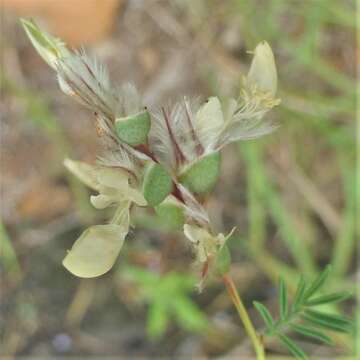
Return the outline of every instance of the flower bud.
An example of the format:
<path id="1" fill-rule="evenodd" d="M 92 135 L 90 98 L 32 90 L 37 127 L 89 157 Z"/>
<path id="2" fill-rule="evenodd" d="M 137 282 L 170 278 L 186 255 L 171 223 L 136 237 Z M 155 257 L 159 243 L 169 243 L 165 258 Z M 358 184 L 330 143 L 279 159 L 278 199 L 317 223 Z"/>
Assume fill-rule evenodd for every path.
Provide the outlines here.
<path id="1" fill-rule="evenodd" d="M 277 74 L 275 62 L 273 53 L 269 45 L 265 40 L 257 45 L 254 51 L 254 57 L 252 61 L 251 66 L 247 78 L 250 83 L 257 86 L 260 91 L 268 92 L 273 96 L 275 95 L 277 87 Z"/>
<path id="2" fill-rule="evenodd" d="M 111 269 L 114 264 L 123 244 L 127 231 L 128 226 L 110 224 L 108 225 L 100 225 L 92 226 L 84 231 L 80 237 L 76 241 L 71 249 L 63 260 L 63 266 L 74 275 L 84 278 L 90 278 L 102 275 Z"/>
<path id="3" fill-rule="evenodd" d="M 118 138 L 122 141 L 132 146 L 136 146 L 142 144 L 147 144 L 147 137 L 150 130 L 150 117 L 149 112 L 145 110 L 136 114 L 121 118 L 117 118 L 115 122 L 115 126 Z"/>
<path id="4" fill-rule="evenodd" d="M 218 179 L 220 171 L 220 164 L 221 160 L 220 153 L 216 152 L 206 156 L 202 158 L 185 171 L 180 177 L 180 182 L 191 191 L 198 194 L 203 194 L 207 193 L 211 191 L 215 185 Z"/>
<path id="5" fill-rule="evenodd" d="M 43 31 L 31 20 L 21 19 L 22 24 L 25 31 L 27 35 L 31 41 L 33 45 L 39 54 L 48 64 L 50 66 L 55 69 L 55 66 L 57 59 L 67 56 L 69 53 L 64 43 L 60 40 L 54 37 Z"/>
<path id="6" fill-rule="evenodd" d="M 172 191 L 172 180 L 170 176 L 164 167 L 164 166 L 158 163 L 152 163 L 147 166 L 145 172 L 143 184 L 143 194 L 146 201 L 148 205 L 153 207 L 160 204 Z"/>

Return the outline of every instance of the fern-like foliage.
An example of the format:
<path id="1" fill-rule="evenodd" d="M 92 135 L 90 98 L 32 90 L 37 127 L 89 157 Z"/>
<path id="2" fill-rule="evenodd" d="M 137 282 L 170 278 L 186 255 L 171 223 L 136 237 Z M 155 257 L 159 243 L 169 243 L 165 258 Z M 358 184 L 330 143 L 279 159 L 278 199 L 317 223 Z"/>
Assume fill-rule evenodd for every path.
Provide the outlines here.
<path id="1" fill-rule="evenodd" d="M 344 316 L 316 310 L 315 308 L 320 305 L 337 303 L 350 297 L 352 293 L 346 292 L 339 292 L 322 295 L 317 294 L 327 279 L 331 270 L 331 266 L 329 265 L 311 282 L 308 284 L 302 276 L 298 283 L 297 288 L 293 302 L 289 304 L 286 285 L 283 279 L 280 279 L 279 288 L 279 317 L 276 321 L 264 305 L 255 301 L 254 305 L 264 321 L 266 326 L 265 336 L 276 336 L 287 349 L 298 359 L 309 359 L 305 353 L 287 334 L 290 331 L 298 334 L 327 344 L 332 345 L 332 339 L 322 330 L 330 330 L 340 332 L 350 333 L 354 330 L 354 325 L 352 321 Z"/>

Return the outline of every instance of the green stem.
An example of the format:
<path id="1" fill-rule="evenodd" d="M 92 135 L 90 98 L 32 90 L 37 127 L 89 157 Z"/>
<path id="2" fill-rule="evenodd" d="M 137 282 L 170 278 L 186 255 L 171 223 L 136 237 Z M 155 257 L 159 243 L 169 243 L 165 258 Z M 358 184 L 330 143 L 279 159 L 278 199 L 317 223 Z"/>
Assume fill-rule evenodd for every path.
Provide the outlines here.
<path id="1" fill-rule="evenodd" d="M 225 285 L 229 295 L 233 302 L 236 308 L 240 318 L 249 337 L 251 341 L 257 356 L 257 360 L 265 360 L 265 353 L 263 345 L 261 340 L 257 334 L 255 329 L 247 312 L 245 307 L 242 302 L 238 292 L 234 283 L 232 279 L 229 274 L 225 274 L 222 279 L 223 279 Z"/>

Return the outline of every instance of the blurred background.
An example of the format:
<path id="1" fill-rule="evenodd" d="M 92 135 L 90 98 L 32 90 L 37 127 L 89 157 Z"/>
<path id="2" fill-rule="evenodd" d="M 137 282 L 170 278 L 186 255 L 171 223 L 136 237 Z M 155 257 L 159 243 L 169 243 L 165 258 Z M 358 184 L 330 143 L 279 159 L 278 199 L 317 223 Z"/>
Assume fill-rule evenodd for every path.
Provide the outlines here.
<path id="1" fill-rule="evenodd" d="M 141 0 L 1 0 L 1 224 L 1 282 L 0 355 L 48 358 L 98 356 L 114 356 L 126 358 L 212 358 L 245 359 L 250 357 L 251 347 L 222 284 L 213 278 L 201 295 L 194 290 L 197 273 L 193 270 L 191 253 L 181 233 L 172 232 L 151 212 L 138 211 L 134 218 L 136 228 L 129 235 L 115 269 L 98 279 L 82 280 L 70 275 L 60 263 L 77 236 L 89 225 L 103 222 L 109 215 L 90 207 L 88 190 L 65 171 L 61 161 L 67 157 L 94 162 L 99 149 L 92 115 L 63 94 L 59 89 L 53 72 L 36 53 L 20 26 L 19 17 L 31 17 L 50 32 L 60 37 L 72 48 L 85 47 L 107 64 L 114 83 L 132 81 L 140 88 L 147 105 L 161 104 L 183 96 L 237 95 L 241 78 L 247 71 L 252 58 L 248 53 L 260 40 L 267 40 L 273 48 L 278 67 L 281 104 L 268 115 L 282 125 L 276 132 L 259 140 L 234 144 L 224 151 L 221 180 L 206 205 L 219 232 L 228 232 L 234 225 L 238 228 L 229 242 L 233 258 L 232 275 L 257 327 L 261 330 L 263 324 L 251 306 L 254 299 L 262 301 L 276 314 L 278 276 L 283 275 L 292 291 L 300 274 L 313 275 L 329 263 L 333 263 L 333 275 L 328 290 L 354 290 L 356 275 L 355 207 L 356 203 L 355 177 L 356 33 L 356 2 L 344 0 L 226 0 L 145 1 Z M 336 347 L 330 348 L 298 339 L 303 348 L 314 357 L 328 358 L 354 355 L 353 338 L 336 337 Z M 356 304 L 350 300 L 338 307 L 339 311 L 354 317 Z M 287 355 L 277 342 L 270 342 L 267 349 L 275 356 Z M 175 308 L 170 305 L 174 298 L 181 299 Z"/>

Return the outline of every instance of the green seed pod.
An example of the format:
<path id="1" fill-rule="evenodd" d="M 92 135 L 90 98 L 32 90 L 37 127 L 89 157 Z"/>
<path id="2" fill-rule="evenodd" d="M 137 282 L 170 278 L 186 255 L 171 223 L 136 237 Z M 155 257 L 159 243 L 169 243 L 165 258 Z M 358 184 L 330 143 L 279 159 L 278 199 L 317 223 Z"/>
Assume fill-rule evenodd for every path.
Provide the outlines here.
<path id="1" fill-rule="evenodd" d="M 215 185 L 219 176 L 220 170 L 220 164 L 221 158 L 219 152 L 208 155 L 194 164 L 188 169 L 180 176 L 180 182 L 186 187 L 193 192 L 199 194 L 203 194 L 207 193 L 211 191 Z"/>
<path id="2" fill-rule="evenodd" d="M 175 201 L 171 199 L 165 201 L 159 205 L 155 207 L 156 214 L 157 214 L 161 222 L 167 229 L 172 230 L 181 230 L 184 224 L 185 220 L 184 210 L 182 206 Z"/>
<path id="3" fill-rule="evenodd" d="M 147 144 L 147 138 L 150 128 L 150 116 L 147 110 L 140 112 L 136 114 L 121 118 L 115 119 L 115 126 L 117 134 L 120 140 L 132 146 L 136 146 L 142 144 Z"/>
<path id="4" fill-rule="evenodd" d="M 172 180 L 170 176 L 166 170 L 161 164 L 157 163 L 151 163 L 146 169 L 143 184 L 143 194 L 149 206 L 153 207 L 158 205 L 171 193 L 172 189 Z"/>
<path id="5" fill-rule="evenodd" d="M 220 276 L 224 275 L 229 272 L 231 263 L 231 257 L 230 252 L 226 244 L 221 248 L 216 258 L 215 266 L 215 270 Z"/>

